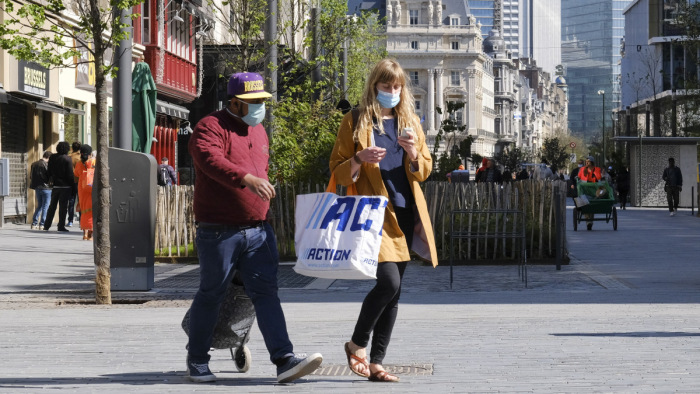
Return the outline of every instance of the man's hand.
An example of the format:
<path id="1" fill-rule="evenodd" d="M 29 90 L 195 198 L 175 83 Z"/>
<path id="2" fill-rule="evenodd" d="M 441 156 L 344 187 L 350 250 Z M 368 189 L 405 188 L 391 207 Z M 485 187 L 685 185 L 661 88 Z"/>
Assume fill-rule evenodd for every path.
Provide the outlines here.
<path id="1" fill-rule="evenodd" d="M 248 188 L 255 194 L 259 196 L 262 200 L 266 201 L 271 199 L 275 197 L 275 190 L 273 186 L 265 179 L 256 177 L 251 174 L 246 174 L 241 182 L 244 186 Z"/>
<path id="2" fill-rule="evenodd" d="M 678 191 L 681 192 L 682 190 L 682 186 L 678 186 Z"/>

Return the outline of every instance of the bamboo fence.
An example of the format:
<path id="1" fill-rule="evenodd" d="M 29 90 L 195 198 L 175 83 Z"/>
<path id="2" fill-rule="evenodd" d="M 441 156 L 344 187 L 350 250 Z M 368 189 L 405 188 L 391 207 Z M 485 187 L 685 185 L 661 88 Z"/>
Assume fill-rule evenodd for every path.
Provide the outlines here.
<path id="1" fill-rule="evenodd" d="M 159 186 L 157 189 L 156 212 L 155 249 L 161 257 L 189 257 L 189 244 L 194 245 L 195 227 L 192 200 L 193 202 L 194 186 Z"/>
<path id="2" fill-rule="evenodd" d="M 564 221 L 566 217 L 566 190 L 564 181 L 546 181 L 524 180 L 501 185 L 489 183 L 463 183 L 425 182 L 423 187 L 434 232 L 439 260 L 449 259 L 450 231 L 450 219 L 452 210 L 477 210 L 484 211 L 506 209 L 523 211 L 526 223 L 526 242 L 528 259 L 550 259 L 555 257 L 558 236 L 563 256 L 567 256 L 564 225 L 557 226 L 556 220 Z M 193 186 L 158 187 L 156 230 L 156 249 L 163 256 L 188 256 L 188 248 L 182 246 L 194 243 L 195 229 L 192 206 Z M 325 191 L 325 185 L 297 184 L 277 184 L 276 189 L 277 197 L 271 201 L 269 221 L 275 232 L 280 256 L 286 258 L 295 258 L 294 240 L 296 195 Z M 464 260 L 512 260 L 516 257 L 514 240 L 475 239 L 458 241 L 456 255 Z M 476 226 L 499 226 L 504 229 L 512 224 L 502 221 L 498 223 L 495 214 L 492 219 L 465 224 L 476 229 Z M 338 193 L 344 194 L 343 188 L 339 188 Z M 555 199 L 559 199 L 559 204 L 555 204 Z"/>
<path id="3" fill-rule="evenodd" d="M 539 259 L 544 260 L 556 257 L 556 239 L 565 240 L 565 226 L 556 226 L 556 220 L 564 221 L 566 217 L 565 190 L 565 181 L 546 181 L 524 180 L 501 185 L 490 183 L 459 183 L 429 182 L 425 183 L 424 190 L 433 227 L 439 259 L 449 259 L 451 213 L 455 210 L 476 210 L 484 213 L 467 216 L 467 223 L 456 223 L 461 228 L 465 228 L 469 231 L 484 233 L 494 232 L 497 225 L 504 232 L 516 224 L 497 221 L 503 216 L 494 215 L 489 216 L 487 212 L 497 210 L 518 210 L 523 212 L 525 221 L 526 243 L 528 259 Z M 514 238 L 508 244 L 507 239 L 483 239 L 463 240 L 457 241 L 455 255 L 465 260 L 512 260 L 516 257 L 515 253 L 516 247 Z M 563 257 L 567 255 L 565 242 L 560 242 Z M 555 199 L 559 199 L 559 212 L 555 211 Z M 557 228 L 562 229 L 557 234 Z"/>

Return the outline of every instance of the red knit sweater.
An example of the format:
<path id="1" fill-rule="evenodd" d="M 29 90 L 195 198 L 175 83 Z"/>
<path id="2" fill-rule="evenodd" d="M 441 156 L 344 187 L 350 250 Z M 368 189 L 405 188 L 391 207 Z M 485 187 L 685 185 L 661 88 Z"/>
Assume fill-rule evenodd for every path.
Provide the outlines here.
<path id="1" fill-rule="evenodd" d="M 263 200 L 240 183 L 247 173 L 268 180 L 269 142 L 264 128 L 261 124 L 251 127 L 224 110 L 213 113 L 202 119 L 195 128 L 189 142 L 189 150 L 194 162 L 196 174 L 194 198 L 193 202 L 195 219 L 200 222 L 234 225 L 249 225 L 266 219 L 269 208 L 269 202 Z"/>

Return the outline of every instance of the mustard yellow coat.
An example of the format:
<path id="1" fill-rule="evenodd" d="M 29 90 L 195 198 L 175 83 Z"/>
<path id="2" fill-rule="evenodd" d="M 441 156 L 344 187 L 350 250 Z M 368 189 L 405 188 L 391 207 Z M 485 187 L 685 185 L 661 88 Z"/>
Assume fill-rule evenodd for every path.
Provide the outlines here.
<path id="1" fill-rule="evenodd" d="M 358 130 L 358 142 L 356 148 L 353 138 L 353 119 L 350 111 L 343 118 L 330 159 L 330 168 L 334 175 L 338 184 L 347 186 L 355 182 L 359 195 L 381 195 L 388 198 L 388 193 L 381 176 L 379 164 L 362 163 L 357 179 L 353 179 L 351 172 L 351 161 L 356 151 L 360 151 L 371 146 L 372 128 Z M 428 177 L 432 169 L 432 158 L 425 142 L 425 136 L 422 128 L 418 127 L 415 131 L 416 135 L 415 145 L 418 152 L 418 171 L 412 171 L 408 157 L 404 154 L 404 166 L 413 194 L 417 211 L 413 239 L 412 249 L 417 255 L 436 266 L 438 262 L 433 231 L 425 199 L 419 184 Z M 380 262 L 391 262 L 410 261 L 410 256 L 405 237 L 398 224 L 391 201 L 386 210 L 383 226 L 382 239 L 378 260 Z"/>

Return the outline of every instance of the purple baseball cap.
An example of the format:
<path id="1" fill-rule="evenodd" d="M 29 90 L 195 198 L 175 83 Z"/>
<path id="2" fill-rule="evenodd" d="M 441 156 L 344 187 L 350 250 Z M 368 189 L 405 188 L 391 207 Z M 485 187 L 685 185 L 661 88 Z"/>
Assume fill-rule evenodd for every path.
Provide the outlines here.
<path id="1" fill-rule="evenodd" d="M 236 73 L 231 75 L 229 81 L 227 91 L 228 95 L 243 99 L 269 98 L 273 95 L 264 91 L 264 79 L 260 74 L 256 73 L 245 72 L 243 73 Z"/>

